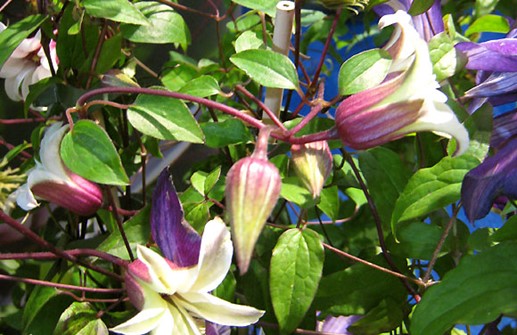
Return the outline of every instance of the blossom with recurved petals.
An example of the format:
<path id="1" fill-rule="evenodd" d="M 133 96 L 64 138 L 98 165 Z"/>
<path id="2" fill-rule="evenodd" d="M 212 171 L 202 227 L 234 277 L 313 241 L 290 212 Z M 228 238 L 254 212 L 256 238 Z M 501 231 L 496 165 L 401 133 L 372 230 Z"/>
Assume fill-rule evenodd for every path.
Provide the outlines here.
<path id="1" fill-rule="evenodd" d="M 23 40 L 10 56 L 8 60 L 5 62 L 0 70 L 0 78 L 5 78 L 5 90 L 8 97 L 12 100 L 17 101 L 24 101 L 29 93 L 29 86 L 35 84 L 41 80 L 52 76 L 49 61 L 41 44 L 41 33 L 39 30 L 34 37 Z M 57 70 L 58 62 L 55 40 L 49 43 L 49 48 L 52 65 L 54 70 Z M 7 28 L 0 22 L 0 32 Z"/>
<path id="2" fill-rule="evenodd" d="M 393 64 L 384 82 L 377 86 L 358 93 L 344 100 L 339 106 L 336 113 L 336 123 L 339 136 L 344 144 L 355 149 L 368 149 L 400 138 L 410 133 L 424 131 L 431 131 L 448 138 L 453 137 L 457 140 L 456 154 L 462 154 L 469 147 L 469 138 L 466 130 L 446 103 L 448 97 L 438 89 L 439 85 L 434 76 L 427 44 L 417 33 L 411 22 L 411 17 L 403 11 L 397 11 L 396 13 L 382 17 L 379 23 L 381 29 L 390 25 L 396 25 L 392 37 L 385 48 L 393 58 Z"/>
<path id="3" fill-rule="evenodd" d="M 216 297 L 210 294 L 223 280 L 230 268 L 233 252 L 230 233 L 222 220 L 217 217 L 206 224 L 201 238 L 184 219 L 180 203 L 171 181 L 169 173 L 166 169 L 160 176 L 153 197 L 153 204 L 151 218 L 153 237 L 160 247 L 166 258 L 152 250 L 143 246 L 137 246 L 137 259 L 129 265 L 125 278 L 127 292 L 131 301 L 140 312 L 129 320 L 110 330 L 120 334 L 150 334 L 163 335 L 171 334 L 198 335 L 203 333 L 204 326 L 203 321 L 230 326 L 246 326 L 256 322 L 265 313 L 250 306 L 237 305 Z M 208 324 L 209 329 L 214 329 L 213 325 Z"/>
<path id="4" fill-rule="evenodd" d="M 98 185 L 72 172 L 66 167 L 61 159 L 60 152 L 60 147 L 61 141 L 69 127 L 68 125 L 62 126 L 61 122 L 57 122 L 47 129 L 40 144 L 40 161 L 36 161 L 36 166 L 28 172 L 27 180 L 26 184 L 22 185 L 14 194 L 18 205 L 25 210 L 30 210 L 40 205 L 36 199 L 37 198 L 49 201 L 68 209 L 77 214 L 87 216 L 93 214 L 101 207 L 103 200 L 103 196 L 102 191 Z"/>

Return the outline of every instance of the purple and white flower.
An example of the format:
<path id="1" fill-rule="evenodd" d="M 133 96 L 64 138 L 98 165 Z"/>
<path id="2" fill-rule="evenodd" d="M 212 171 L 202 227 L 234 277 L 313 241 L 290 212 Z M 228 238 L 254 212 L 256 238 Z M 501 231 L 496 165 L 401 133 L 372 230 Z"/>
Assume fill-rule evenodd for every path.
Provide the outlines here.
<path id="1" fill-rule="evenodd" d="M 228 331 L 225 326 L 246 326 L 256 322 L 265 313 L 252 307 L 231 303 L 210 294 L 223 280 L 228 272 L 231 264 L 233 249 L 229 231 L 223 221 L 217 217 L 206 224 L 202 237 L 183 219 L 183 212 L 168 171 L 164 169 L 157 182 L 157 186 L 154 192 L 151 219 L 152 234 L 165 257 L 144 246 L 137 246 L 137 259 L 129 265 L 125 278 L 127 291 L 132 304 L 141 311 L 129 320 L 111 329 L 114 333 L 125 334 L 144 334 L 149 333 L 159 335 L 175 334 L 200 335 L 205 327 L 211 335 Z"/>

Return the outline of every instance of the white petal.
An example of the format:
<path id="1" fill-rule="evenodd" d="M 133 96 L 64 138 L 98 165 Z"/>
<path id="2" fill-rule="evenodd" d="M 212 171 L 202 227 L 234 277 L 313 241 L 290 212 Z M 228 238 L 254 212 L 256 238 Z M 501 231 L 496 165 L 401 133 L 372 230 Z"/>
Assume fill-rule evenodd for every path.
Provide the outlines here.
<path id="1" fill-rule="evenodd" d="M 168 304 L 160 295 L 146 287 L 142 286 L 143 291 L 145 298 L 144 308 L 139 313 L 129 320 L 111 329 L 111 331 L 123 334 L 132 335 L 139 335 L 144 334 L 158 327 L 166 327 L 171 330 L 174 326 L 174 321 L 168 309 Z"/>
<path id="2" fill-rule="evenodd" d="M 28 185 L 29 184 L 23 184 L 16 192 L 15 190 L 16 196 L 16 201 L 18 205 L 19 206 L 23 209 L 27 211 L 31 210 L 39 205 L 34 196 Z"/>
<path id="3" fill-rule="evenodd" d="M 145 283 L 151 287 L 156 291 L 160 293 L 171 295 L 175 293 L 179 286 L 191 286 L 195 280 L 197 272 L 195 268 L 185 269 L 173 269 L 168 261 L 157 253 L 146 247 L 138 245 L 137 248 L 137 253 L 138 259 L 144 263 L 147 267 L 151 278 L 150 282 L 145 281 Z"/>
<path id="4" fill-rule="evenodd" d="M 447 138 L 454 137 L 457 142 L 457 147 L 454 155 L 461 155 L 469 148 L 469 135 L 466 129 L 458 120 L 456 116 L 449 106 L 443 103 L 430 101 L 426 101 L 422 107 L 424 110 L 423 114 L 415 123 L 410 125 L 405 128 L 400 130 L 402 132 L 409 130 L 413 132 L 424 131 L 432 131 L 439 135 Z"/>
<path id="5" fill-rule="evenodd" d="M 47 129 L 40 144 L 40 161 L 44 168 L 64 180 L 71 181 L 61 159 L 60 152 L 60 146 L 62 139 L 69 128 L 68 124 L 63 127 L 61 122 L 56 122 Z"/>
<path id="6" fill-rule="evenodd" d="M 194 284 L 189 291 L 194 292 L 207 292 L 216 288 L 223 280 L 228 272 L 231 265 L 233 250 L 232 243 L 230 237 L 230 233 L 222 220 L 218 216 L 215 219 L 208 222 L 205 227 L 202 238 L 200 249 L 200 253 L 198 265 L 198 275 Z"/>
<path id="7" fill-rule="evenodd" d="M 169 304 L 169 308 L 170 312 L 174 319 L 174 324 L 175 328 L 174 329 L 173 334 L 192 335 L 201 335 L 201 334 L 195 321 L 189 313 L 182 307 L 177 305 Z M 156 335 L 162 334 L 157 332 Z M 171 299 L 174 301 L 174 298 Z"/>
<path id="8" fill-rule="evenodd" d="M 20 58 L 22 58 L 27 56 L 32 53 L 41 48 L 41 42 L 40 44 L 41 35 L 41 31 L 38 31 L 36 35 L 34 37 L 30 38 L 24 39 L 11 55 L 11 57 Z"/>
<path id="9" fill-rule="evenodd" d="M 3 78 L 9 78 L 14 77 L 24 69 L 30 66 L 30 61 L 23 59 L 13 58 L 9 58 L 3 65 L 1 69 L 0 70 L 0 77 Z"/>
<path id="10" fill-rule="evenodd" d="M 207 293 L 185 293 L 187 294 L 175 295 L 174 300 L 181 299 L 181 305 L 186 309 L 204 319 L 218 324 L 232 326 L 246 326 L 257 322 L 264 312 L 249 306 L 245 306 L 231 303 L 216 297 Z"/>
<path id="11" fill-rule="evenodd" d="M 22 83 L 26 78 L 27 74 L 32 73 L 33 68 L 31 64 L 29 65 L 21 69 L 19 73 L 15 77 L 7 78 L 5 81 L 5 89 L 6 93 L 11 100 L 16 101 L 20 101 L 25 100 L 21 93 L 21 87 Z"/>
<path id="12" fill-rule="evenodd" d="M 31 170 L 28 176 L 27 181 L 28 187 L 32 188 L 35 185 L 39 183 L 50 182 L 58 184 L 64 184 L 68 182 L 67 178 L 56 174 L 47 169 L 42 164 L 37 162 L 35 168 Z"/>

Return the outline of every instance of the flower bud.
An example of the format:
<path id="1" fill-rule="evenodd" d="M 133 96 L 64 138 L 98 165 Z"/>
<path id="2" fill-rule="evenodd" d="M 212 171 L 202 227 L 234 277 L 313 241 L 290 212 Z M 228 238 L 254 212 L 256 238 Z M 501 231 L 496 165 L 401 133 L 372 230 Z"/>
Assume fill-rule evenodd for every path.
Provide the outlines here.
<path id="1" fill-rule="evenodd" d="M 80 215 L 87 216 L 94 214 L 101 206 L 103 201 L 103 194 L 101 188 L 96 184 L 72 172 L 64 165 L 59 154 L 61 141 L 69 126 L 61 126 L 61 123 L 54 123 L 46 132 L 41 142 L 40 153 L 40 160 L 33 169 L 29 171 L 26 184 L 19 188 L 16 196 L 17 202 L 20 207 L 26 210 L 31 210 L 39 205 L 35 197 L 51 202 L 68 209 L 73 212 Z"/>
<path id="2" fill-rule="evenodd" d="M 261 232 L 279 197 L 281 186 L 281 179 L 278 169 L 267 160 L 265 150 L 258 145 L 252 156 L 241 159 L 232 166 L 227 175 L 226 184 L 226 200 L 232 231 L 232 237 L 236 253 L 237 263 L 241 274 L 245 274 L 248 268 L 255 244 Z M 267 138 L 265 142 L 267 148 Z"/>
<path id="3" fill-rule="evenodd" d="M 293 168 L 297 176 L 300 178 L 302 183 L 312 195 L 314 199 L 318 198 L 327 178 L 330 174 L 333 160 L 330 150 L 326 141 L 318 141 L 300 145 L 296 144 L 291 146 L 291 160 Z"/>

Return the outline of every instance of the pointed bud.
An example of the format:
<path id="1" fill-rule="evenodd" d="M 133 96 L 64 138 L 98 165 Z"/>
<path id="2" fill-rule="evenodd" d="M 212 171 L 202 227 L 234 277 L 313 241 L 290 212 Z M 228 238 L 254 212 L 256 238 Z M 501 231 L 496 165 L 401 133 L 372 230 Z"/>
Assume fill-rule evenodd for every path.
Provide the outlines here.
<path id="1" fill-rule="evenodd" d="M 232 231 L 232 237 L 236 253 L 237 263 L 241 274 L 246 274 L 256 242 L 279 197 L 281 186 L 281 178 L 277 168 L 267 160 L 267 138 L 269 134 L 269 129 L 259 134 L 259 140 L 252 156 L 244 158 L 235 163 L 227 174 L 226 185 L 226 200 Z"/>
<path id="2" fill-rule="evenodd" d="M 329 177 L 332 167 L 332 163 L 333 159 L 330 150 L 326 141 L 318 141 L 300 145 L 296 144 L 291 146 L 291 159 L 294 171 L 301 180 L 302 184 L 306 187 L 315 199 L 318 198 L 327 178 Z"/>

